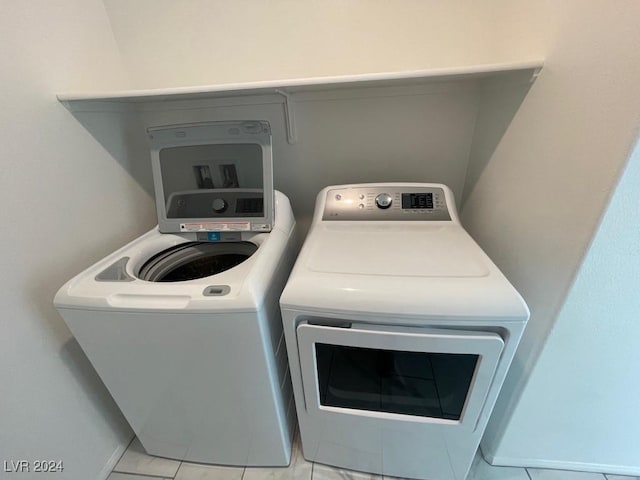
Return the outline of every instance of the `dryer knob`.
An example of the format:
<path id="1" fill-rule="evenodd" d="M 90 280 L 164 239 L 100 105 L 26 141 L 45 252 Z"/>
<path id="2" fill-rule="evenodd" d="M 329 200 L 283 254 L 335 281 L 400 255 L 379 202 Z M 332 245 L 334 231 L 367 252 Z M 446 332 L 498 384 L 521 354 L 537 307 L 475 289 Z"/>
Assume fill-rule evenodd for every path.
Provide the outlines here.
<path id="1" fill-rule="evenodd" d="M 381 209 L 386 209 L 390 207 L 392 203 L 392 196 L 387 193 L 381 193 L 376 196 L 375 201 L 377 207 Z"/>
<path id="2" fill-rule="evenodd" d="M 222 198 L 217 198 L 213 201 L 212 205 L 212 209 L 217 213 L 222 213 L 227 210 L 228 205 L 226 201 Z"/>

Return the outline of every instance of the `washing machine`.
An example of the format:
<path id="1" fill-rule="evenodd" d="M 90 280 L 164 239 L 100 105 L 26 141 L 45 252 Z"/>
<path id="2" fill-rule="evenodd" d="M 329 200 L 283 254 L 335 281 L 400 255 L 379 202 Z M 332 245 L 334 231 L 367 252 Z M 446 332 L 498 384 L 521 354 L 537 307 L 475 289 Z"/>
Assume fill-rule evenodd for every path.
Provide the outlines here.
<path id="1" fill-rule="evenodd" d="M 413 183 L 382 183 L 330 186 L 319 192 L 311 227 L 280 300 L 304 457 L 312 461 L 354 470 L 399 477 L 432 480 L 460 480 L 465 479 L 529 315 L 527 305 L 507 279 L 461 226 L 451 190 L 446 185 Z"/>
<path id="2" fill-rule="evenodd" d="M 148 453 L 186 461 L 243 466 L 284 466 L 289 464 L 295 413 L 278 300 L 295 259 L 294 218 L 287 196 L 273 190 L 270 128 L 266 121 L 194 124 L 153 128 L 148 130 L 159 225 L 86 270 L 61 287 L 53 302 Z"/>

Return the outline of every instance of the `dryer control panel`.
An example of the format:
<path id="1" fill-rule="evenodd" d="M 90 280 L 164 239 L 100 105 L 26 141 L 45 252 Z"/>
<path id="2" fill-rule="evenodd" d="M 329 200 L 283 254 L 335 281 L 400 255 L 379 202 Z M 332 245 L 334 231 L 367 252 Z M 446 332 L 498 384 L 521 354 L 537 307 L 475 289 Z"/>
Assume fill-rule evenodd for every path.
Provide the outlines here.
<path id="1" fill-rule="evenodd" d="M 327 193 L 322 220 L 365 220 L 369 221 L 382 220 L 405 221 L 447 221 L 451 219 L 444 190 L 438 187 L 398 186 L 386 185 L 388 186 L 363 186 L 329 189 Z"/>

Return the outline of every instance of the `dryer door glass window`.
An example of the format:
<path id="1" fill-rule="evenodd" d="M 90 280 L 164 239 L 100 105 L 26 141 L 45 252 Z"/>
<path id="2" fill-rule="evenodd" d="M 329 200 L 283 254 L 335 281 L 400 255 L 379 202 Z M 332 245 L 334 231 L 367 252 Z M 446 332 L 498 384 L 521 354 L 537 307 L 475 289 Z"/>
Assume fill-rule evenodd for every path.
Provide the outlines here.
<path id="1" fill-rule="evenodd" d="M 455 420 L 460 419 L 479 357 L 475 354 L 414 352 L 387 350 L 315 343 L 320 405 Z"/>

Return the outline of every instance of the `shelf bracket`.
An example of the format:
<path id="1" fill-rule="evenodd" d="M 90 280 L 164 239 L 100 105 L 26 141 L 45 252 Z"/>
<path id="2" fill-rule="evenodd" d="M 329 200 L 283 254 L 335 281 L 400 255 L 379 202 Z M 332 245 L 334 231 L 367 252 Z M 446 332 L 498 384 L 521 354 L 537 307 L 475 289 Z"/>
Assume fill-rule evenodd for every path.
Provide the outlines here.
<path id="1" fill-rule="evenodd" d="M 530 83 L 532 83 L 536 81 L 541 72 L 542 68 L 541 66 L 540 66 L 533 69 L 532 75 L 530 79 Z"/>
<path id="2" fill-rule="evenodd" d="M 284 108 L 285 122 L 287 133 L 287 142 L 292 145 L 297 142 L 297 138 L 295 126 L 294 107 L 293 102 L 293 98 L 292 94 L 280 89 L 276 89 L 275 92 L 280 95 L 284 98 L 283 106 Z"/>

